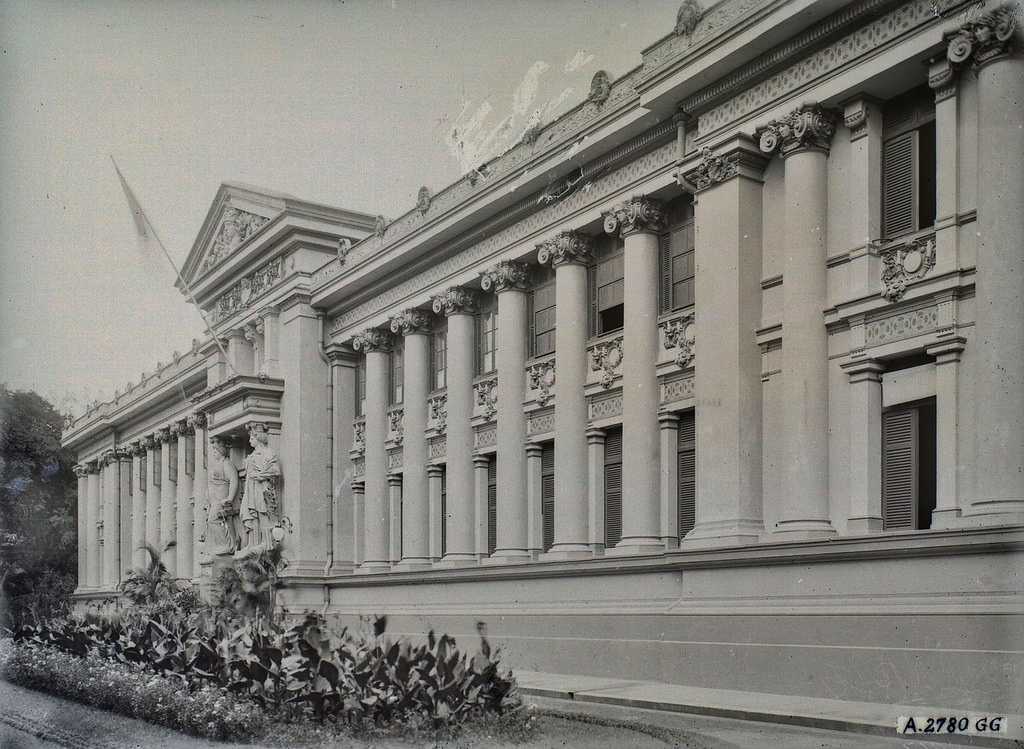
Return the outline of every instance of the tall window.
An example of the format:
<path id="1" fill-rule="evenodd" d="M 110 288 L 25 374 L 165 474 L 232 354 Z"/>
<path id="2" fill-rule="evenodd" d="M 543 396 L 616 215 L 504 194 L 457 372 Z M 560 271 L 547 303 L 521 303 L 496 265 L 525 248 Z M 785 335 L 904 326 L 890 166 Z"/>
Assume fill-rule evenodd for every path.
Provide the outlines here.
<path id="1" fill-rule="evenodd" d="M 447 337 L 445 328 L 439 328 L 434 330 L 431 336 L 431 357 L 432 389 L 436 390 L 446 388 L 447 352 Z"/>
<path id="2" fill-rule="evenodd" d="M 532 356 L 538 356 L 553 353 L 555 349 L 555 338 L 556 292 L 554 270 L 546 267 L 538 276 L 538 284 L 532 292 L 530 321 L 532 328 L 531 334 Z"/>
<path id="3" fill-rule="evenodd" d="M 679 537 L 681 541 L 695 525 L 695 461 L 696 455 L 695 412 L 691 410 L 680 415 L 677 438 L 677 504 Z"/>
<path id="4" fill-rule="evenodd" d="M 195 435 L 187 435 L 185 442 L 185 474 L 191 477 L 194 476 L 195 470 Z"/>
<path id="5" fill-rule="evenodd" d="M 172 435 L 172 437 L 169 443 L 168 480 L 172 482 L 177 482 L 178 478 L 178 443 L 177 438 Z"/>
<path id="6" fill-rule="evenodd" d="M 596 242 L 595 263 L 588 274 L 591 287 L 591 330 L 593 335 L 601 335 L 621 329 L 624 323 L 624 246 L 622 240 L 610 235 L 602 235 Z"/>
<path id="7" fill-rule="evenodd" d="M 883 114 L 882 177 L 882 238 L 893 238 L 920 230 L 934 225 L 936 210 L 936 141 L 934 99 L 933 93 L 926 85 L 885 103 Z"/>
<path id="8" fill-rule="evenodd" d="M 139 473 L 139 485 L 140 491 L 144 493 L 146 492 L 147 474 L 147 455 L 144 451 L 140 457 L 139 466 L 140 464 Z"/>
<path id="9" fill-rule="evenodd" d="M 555 475 L 554 442 L 548 442 L 543 445 L 541 459 L 542 490 L 541 495 L 542 527 L 542 543 L 544 551 L 549 550 L 553 544 L 554 534 Z"/>
<path id="10" fill-rule="evenodd" d="M 162 459 L 160 453 L 162 446 L 158 443 L 157 443 L 153 468 L 153 482 L 156 487 L 160 487 L 162 479 Z"/>
<path id="11" fill-rule="evenodd" d="M 389 392 L 390 404 L 395 405 L 403 403 L 404 383 L 403 360 L 404 350 L 402 344 L 396 344 L 392 349 L 389 355 L 389 379 L 390 385 Z"/>
<path id="12" fill-rule="evenodd" d="M 488 555 L 493 555 L 496 548 L 497 512 L 497 477 L 496 472 L 497 458 L 496 454 L 489 457 L 488 467 L 487 508 L 487 533 Z"/>
<path id="13" fill-rule="evenodd" d="M 883 530 L 925 529 L 930 527 L 931 515 L 936 503 L 936 450 L 935 399 L 931 398 L 911 405 L 901 405 L 885 411 L 882 416 L 882 504 Z"/>
<path id="14" fill-rule="evenodd" d="M 612 548 L 618 544 L 622 536 L 622 427 L 613 427 L 606 431 L 604 462 L 605 508 L 605 548 Z"/>
<path id="15" fill-rule="evenodd" d="M 477 374 L 485 374 L 495 371 L 496 367 L 497 329 L 497 312 L 493 295 L 477 315 Z"/>
<path id="16" fill-rule="evenodd" d="M 356 374 L 355 408 L 357 417 L 365 415 L 366 385 L 367 372 L 365 355 L 359 359 L 357 367 Z"/>
<path id="17" fill-rule="evenodd" d="M 660 237 L 661 308 L 664 313 L 692 305 L 694 301 L 695 259 L 695 242 L 693 205 L 689 197 L 685 196 L 672 201 L 667 205 L 668 223 L 668 231 Z"/>

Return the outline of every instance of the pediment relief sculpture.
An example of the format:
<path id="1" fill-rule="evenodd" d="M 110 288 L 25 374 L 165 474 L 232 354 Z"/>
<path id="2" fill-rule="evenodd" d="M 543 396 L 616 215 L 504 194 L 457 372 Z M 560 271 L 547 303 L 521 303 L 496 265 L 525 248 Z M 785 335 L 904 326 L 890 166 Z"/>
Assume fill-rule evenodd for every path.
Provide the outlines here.
<path id="1" fill-rule="evenodd" d="M 220 262 L 231 254 L 242 244 L 269 222 L 269 218 L 233 207 L 228 207 L 224 210 L 222 221 L 215 235 L 213 242 L 198 271 L 204 272 Z"/>

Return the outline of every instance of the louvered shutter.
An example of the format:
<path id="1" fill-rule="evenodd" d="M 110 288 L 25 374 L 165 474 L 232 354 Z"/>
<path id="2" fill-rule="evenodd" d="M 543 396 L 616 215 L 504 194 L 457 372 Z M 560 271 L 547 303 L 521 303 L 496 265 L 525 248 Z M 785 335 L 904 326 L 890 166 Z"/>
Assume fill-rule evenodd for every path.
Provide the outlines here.
<path id="1" fill-rule="evenodd" d="M 910 131 L 889 139 L 884 143 L 882 151 L 882 180 L 883 202 L 882 229 L 884 237 L 891 238 L 915 231 L 918 227 L 918 207 L 916 197 L 916 191 L 918 166 L 917 159 L 917 131 Z"/>
<path id="2" fill-rule="evenodd" d="M 536 335 L 535 321 L 534 317 L 535 313 L 535 297 L 536 291 L 527 294 L 527 312 L 528 328 L 527 349 L 528 355 L 532 357 L 537 355 Z"/>
<path id="3" fill-rule="evenodd" d="M 147 488 L 146 486 L 147 482 L 146 478 L 147 474 L 147 463 L 148 461 L 146 453 L 140 457 L 140 462 L 139 481 L 140 489 L 144 494 Z"/>
<path id="4" fill-rule="evenodd" d="M 496 548 L 496 532 L 497 528 L 496 509 L 496 495 L 497 485 L 496 468 L 497 460 L 496 456 L 492 456 L 489 461 L 488 466 L 487 518 L 487 533 L 488 555 L 493 555 Z"/>
<path id="5" fill-rule="evenodd" d="M 695 432 L 695 419 L 693 410 L 681 415 L 678 429 L 677 448 L 677 505 L 679 529 L 679 538 L 682 539 L 695 525 L 695 455 L 696 451 Z"/>
<path id="6" fill-rule="evenodd" d="M 672 277 L 671 246 L 671 232 L 659 236 L 660 305 L 660 309 L 663 313 L 672 309 Z"/>
<path id="7" fill-rule="evenodd" d="M 153 482 L 156 487 L 160 487 L 162 479 L 162 459 L 159 453 L 160 448 L 158 445 L 157 451 L 154 457 L 155 457 L 153 469 Z"/>
<path id="8" fill-rule="evenodd" d="M 587 271 L 588 288 L 589 310 L 588 318 L 589 330 L 589 335 L 592 336 L 596 334 L 598 329 L 597 297 L 597 267 L 594 265 L 590 265 Z"/>
<path id="9" fill-rule="evenodd" d="M 446 553 L 447 523 L 446 494 L 446 469 L 441 474 L 441 491 L 440 495 L 441 527 L 441 556 L 443 557 Z"/>
<path id="10" fill-rule="evenodd" d="M 882 502 L 883 530 L 895 530 L 914 529 L 916 525 L 918 495 L 919 437 L 919 413 L 915 408 L 884 412 L 882 422 Z"/>
<path id="11" fill-rule="evenodd" d="M 605 445 L 604 481 L 605 485 L 605 548 L 611 548 L 618 544 L 622 536 L 622 432 L 621 428 L 607 430 Z"/>
<path id="12" fill-rule="evenodd" d="M 543 548 L 546 552 L 553 545 L 554 533 L 554 503 L 555 499 L 554 474 L 554 443 L 547 443 L 543 446 L 541 460 L 542 486 L 542 516 Z"/>
<path id="13" fill-rule="evenodd" d="M 170 482 L 177 482 L 178 478 L 178 443 L 176 438 L 172 438 L 169 444 L 168 476 L 167 477 Z"/>
<path id="14" fill-rule="evenodd" d="M 194 460 L 195 458 L 195 437 L 192 435 L 187 435 L 185 443 L 186 448 L 185 459 L 185 472 L 189 477 L 194 476 L 195 470 Z"/>

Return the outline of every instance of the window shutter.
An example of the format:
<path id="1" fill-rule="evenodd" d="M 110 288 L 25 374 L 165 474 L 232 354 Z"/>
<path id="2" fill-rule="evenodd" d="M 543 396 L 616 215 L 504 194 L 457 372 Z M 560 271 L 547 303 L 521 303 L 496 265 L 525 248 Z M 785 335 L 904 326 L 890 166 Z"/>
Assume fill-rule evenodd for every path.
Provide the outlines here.
<path id="1" fill-rule="evenodd" d="M 178 476 L 178 442 L 176 438 L 172 438 L 168 445 L 170 449 L 168 471 L 168 480 L 172 482 L 177 482 Z"/>
<path id="2" fill-rule="evenodd" d="M 155 457 L 153 469 L 153 482 L 156 487 L 160 487 L 162 479 L 162 459 L 159 453 L 160 447 L 158 444 L 157 452 L 155 453 Z"/>
<path id="3" fill-rule="evenodd" d="M 695 526 L 695 460 L 696 456 L 695 425 L 695 416 L 693 410 L 681 415 L 678 429 L 677 448 L 677 503 L 679 531 L 679 538 L 681 539 Z"/>
<path id="4" fill-rule="evenodd" d="M 194 476 L 195 470 L 195 437 L 192 435 L 187 435 L 185 443 L 186 450 L 185 455 L 185 473 L 190 477 Z"/>
<path id="5" fill-rule="evenodd" d="M 883 146 L 882 158 L 883 224 L 882 230 L 884 238 L 891 238 L 915 231 L 918 225 L 918 208 L 915 193 L 915 186 L 917 182 L 917 131 L 910 131 L 897 136 L 886 141 Z"/>
<path id="6" fill-rule="evenodd" d="M 598 327 L 597 318 L 597 267 L 594 265 L 590 265 L 587 270 L 589 309 L 588 319 L 589 331 L 590 336 L 595 335 Z"/>
<path id="7" fill-rule="evenodd" d="M 140 458 L 139 481 L 139 488 L 140 492 L 145 493 L 147 489 L 146 485 L 147 483 L 147 455 L 143 454 Z"/>
<path id="8" fill-rule="evenodd" d="M 446 498 L 446 469 L 441 474 L 441 492 L 440 496 L 441 526 L 441 555 L 442 557 L 446 554 L 447 521 Z"/>
<path id="9" fill-rule="evenodd" d="M 671 250 L 671 233 L 667 232 L 659 236 L 660 305 L 661 312 L 666 312 L 672 308 L 672 273 Z"/>
<path id="10" fill-rule="evenodd" d="M 527 355 L 531 357 L 537 355 L 535 318 L 535 292 L 532 292 L 527 295 L 527 318 L 528 322 L 527 339 Z"/>
<path id="11" fill-rule="evenodd" d="M 884 412 L 882 424 L 882 500 L 883 530 L 915 529 L 916 524 L 918 493 L 919 412 L 915 408 Z"/>
<path id="12" fill-rule="evenodd" d="M 605 461 L 604 470 L 605 492 L 605 548 L 612 548 L 620 542 L 622 537 L 622 428 L 608 429 L 605 444 Z"/>
<path id="13" fill-rule="evenodd" d="M 543 446 L 541 460 L 542 486 L 542 518 L 543 548 L 546 552 L 553 545 L 554 533 L 554 503 L 555 499 L 554 484 L 554 443 L 547 443 Z"/>
<path id="14" fill-rule="evenodd" d="M 488 466 L 487 518 L 487 533 L 488 555 L 493 555 L 496 548 L 496 493 L 497 487 L 496 468 L 497 460 L 496 456 L 492 456 L 489 461 Z"/>

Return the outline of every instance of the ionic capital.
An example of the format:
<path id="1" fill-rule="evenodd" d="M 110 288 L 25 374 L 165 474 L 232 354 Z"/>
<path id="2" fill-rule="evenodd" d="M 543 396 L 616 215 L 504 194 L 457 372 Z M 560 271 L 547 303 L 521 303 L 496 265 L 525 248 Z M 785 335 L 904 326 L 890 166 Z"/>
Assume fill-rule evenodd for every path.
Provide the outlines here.
<path id="1" fill-rule="evenodd" d="M 488 469 L 490 461 L 490 456 L 486 455 L 477 454 L 472 456 L 472 460 L 475 469 Z"/>
<path id="2" fill-rule="evenodd" d="M 365 353 L 378 352 L 390 352 L 393 342 L 392 337 L 388 331 L 382 328 L 368 328 L 355 336 L 352 341 L 352 345 L 355 350 Z"/>
<path id="3" fill-rule="evenodd" d="M 169 427 L 165 427 L 157 430 L 154 434 L 154 440 L 157 445 L 161 445 L 170 441 L 171 437 L 171 432 Z"/>
<path id="4" fill-rule="evenodd" d="M 850 384 L 861 382 L 869 382 L 880 383 L 882 375 L 885 371 L 885 367 L 883 363 L 874 359 L 858 359 L 841 364 L 840 367 L 848 376 Z"/>
<path id="5" fill-rule="evenodd" d="M 406 336 L 416 334 L 426 334 L 430 332 L 432 324 L 432 318 L 428 311 L 416 308 L 409 308 L 390 318 L 389 326 L 392 333 Z"/>
<path id="6" fill-rule="evenodd" d="M 493 291 L 499 294 L 505 291 L 512 290 L 525 291 L 528 287 L 530 276 L 530 267 L 527 263 L 518 261 L 502 261 L 481 273 L 481 287 L 483 291 L 488 292 Z"/>
<path id="7" fill-rule="evenodd" d="M 87 473 L 93 475 L 99 474 L 102 468 L 102 462 L 101 458 L 96 458 L 86 463 L 85 465 Z"/>
<path id="8" fill-rule="evenodd" d="M 733 178 L 739 175 L 739 167 L 738 160 L 733 156 L 724 156 L 713 153 L 709 148 L 705 147 L 701 150 L 701 157 L 699 163 L 691 170 L 684 174 L 684 178 L 698 191 L 704 190 Z"/>
<path id="9" fill-rule="evenodd" d="M 609 211 L 603 213 L 603 224 L 605 232 L 609 234 L 617 234 L 623 238 L 631 234 L 640 232 L 659 233 L 665 228 L 665 213 L 660 201 L 640 195 L 634 195 L 628 200 L 615 206 Z"/>
<path id="10" fill-rule="evenodd" d="M 120 446 L 116 449 L 117 457 L 121 462 L 129 462 L 132 460 L 133 452 L 131 445 L 126 444 Z"/>
<path id="11" fill-rule="evenodd" d="M 945 58 L 934 62 L 929 66 L 928 81 L 929 86 L 934 92 L 936 104 L 955 95 L 957 91 L 957 69 Z"/>
<path id="12" fill-rule="evenodd" d="M 101 461 L 106 465 L 110 465 L 118 461 L 118 456 L 117 451 L 113 449 L 109 449 L 103 453 L 101 457 Z"/>
<path id="13" fill-rule="evenodd" d="M 187 418 L 187 423 L 190 429 L 194 432 L 199 429 L 204 429 L 207 425 L 207 417 L 205 413 L 206 412 L 198 411 L 191 414 Z"/>
<path id="14" fill-rule="evenodd" d="M 155 449 L 157 442 L 155 436 L 151 434 L 141 438 L 140 443 L 141 447 L 144 452 L 150 450 Z"/>
<path id="15" fill-rule="evenodd" d="M 785 117 L 758 128 L 754 133 L 761 152 L 770 155 L 780 152 L 785 156 L 808 150 L 816 150 L 828 153 L 838 118 L 838 113 L 834 110 L 823 107 L 816 103 L 811 102 L 803 104 Z"/>
<path id="16" fill-rule="evenodd" d="M 444 314 L 448 316 L 463 314 L 474 314 L 477 309 L 477 301 L 475 292 L 465 287 L 455 286 L 447 289 L 441 294 L 434 297 L 432 301 L 432 308 L 435 314 Z"/>
<path id="17" fill-rule="evenodd" d="M 73 468 L 75 475 L 79 478 L 83 478 L 87 476 L 90 472 L 87 466 L 83 464 L 76 464 Z"/>
<path id="18" fill-rule="evenodd" d="M 979 67 L 1011 53 L 1014 49 L 1014 33 L 1016 28 L 1018 8 L 1015 3 L 1006 3 L 997 8 L 982 14 L 961 26 L 958 30 L 948 33 L 945 38 L 947 45 L 947 59 L 956 67 L 971 61 L 975 67 Z"/>
<path id="19" fill-rule="evenodd" d="M 146 455 L 146 448 L 145 439 L 139 439 L 130 443 L 129 448 L 133 457 L 138 457 Z"/>
<path id="20" fill-rule="evenodd" d="M 561 265 L 576 264 L 588 265 L 592 260 L 593 254 L 593 239 L 588 235 L 572 231 L 564 231 L 537 246 L 538 252 L 537 260 L 543 266 L 550 262 L 554 268 Z"/>

